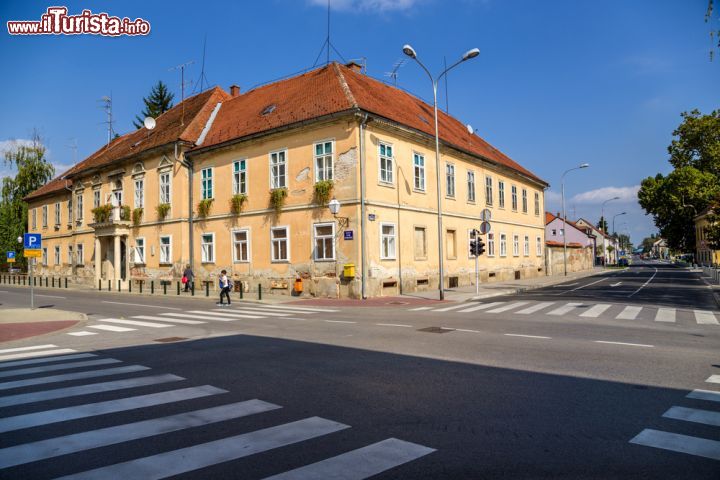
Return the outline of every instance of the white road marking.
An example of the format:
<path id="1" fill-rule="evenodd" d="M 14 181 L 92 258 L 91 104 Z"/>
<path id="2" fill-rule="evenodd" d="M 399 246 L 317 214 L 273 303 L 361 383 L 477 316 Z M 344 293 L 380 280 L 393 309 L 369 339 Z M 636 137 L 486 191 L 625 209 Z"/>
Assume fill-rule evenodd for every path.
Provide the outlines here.
<path id="1" fill-rule="evenodd" d="M 218 315 L 230 315 L 236 312 L 239 314 L 244 314 L 257 315 L 279 317 L 286 316 L 290 316 L 298 313 L 282 312 L 284 313 L 276 312 L 268 312 L 262 309 L 252 308 L 243 308 L 241 309 L 234 309 L 230 310 L 224 309 L 215 309 L 214 312 L 217 312 Z"/>
<path id="2" fill-rule="evenodd" d="M 264 480 L 297 480 L 320 479 L 349 480 L 363 480 L 395 467 L 432 453 L 435 449 L 393 438 L 386 440 L 330 458 L 267 478 Z"/>
<path id="3" fill-rule="evenodd" d="M 418 311 L 429 310 L 433 308 L 434 307 L 429 307 L 425 306 L 427 307 L 421 307 L 410 309 L 408 310 L 411 311 Z"/>
<path id="4" fill-rule="evenodd" d="M 575 283 L 562 284 L 558 285 L 554 285 L 553 288 L 568 287 L 578 285 L 579 282 L 573 282 Z"/>
<path id="5" fill-rule="evenodd" d="M 505 336 L 520 337 L 528 338 L 543 339 L 551 339 L 551 337 L 543 336 L 528 335 L 522 334 L 507 334 L 506 332 Z"/>
<path id="6" fill-rule="evenodd" d="M 227 393 L 227 391 L 208 385 L 149 394 L 112 400 L 44 411 L 0 419 L 0 432 L 8 432 L 37 426 L 107 414 L 120 412 L 200 398 L 223 393 Z"/>
<path id="7" fill-rule="evenodd" d="M 656 314 L 655 319 L 656 322 L 661 322 L 674 323 L 676 320 L 676 309 L 672 308 L 659 308 Z"/>
<path id="8" fill-rule="evenodd" d="M 149 370 L 149 367 L 136 365 L 80 372 L 63 374 L 59 375 L 6 382 L 0 383 L 0 390 L 4 390 L 29 386 L 83 379 L 120 374 L 129 373 L 140 371 Z"/>
<path id="9" fill-rule="evenodd" d="M 698 310 L 694 310 L 695 319 L 698 324 L 711 325 L 717 325 L 719 324 L 714 315 L 713 312 L 709 311 Z"/>
<path id="10" fill-rule="evenodd" d="M 340 323 L 349 324 L 353 324 L 358 323 L 354 321 L 350 321 L 332 320 L 324 320 L 325 322 L 330 323 Z"/>
<path id="11" fill-rule="evenodd" d="M 151 305 L 144 304 L 128 303 L 120 302 L 106 301 L 102 301 L 103 303 L 114 304 L 122 305 L 137 306 L 151 308 L 159 308 L 169 310 L 184 310 L 181 308 L 169 307 L 165 306 Z"/>
<path id="12" fill-rule="evenodd" d="M 175 375 L 167 374 L 157 375 L 90 384 L 78 386 L 55 389 L 0 397 L 0 407 L 4 407 L 23 404 L 30 404 L 42 401 L 99 393 L 126 389 L 150 385 L 157 385 L 165 383 L 184 380 L 184 378 Z"/>
<path id="13" fill-rule="evenodd" d="M 237 418 L 280 408 L 279 406 L 258 400 L 252 400 L 225 405 L 148 420 L 94 430 L 22 444 L 11 447 L 0 449 L 0 468 L 6 468 L 86 450 L 149 437 Z M 147 478 L 144 474 L 128 478 Z M 103 478 L 119 478 L 112 475 Z M 175 459 L 175 465 L 180 463 Z"/>
<path id="14" fill-rule="evenodd" d="M 194 325 L 199 324 L 203 324 L 208 323 L 203 321 L 193 320 L 172 319 L 167 317 L 155 316 L 133 316 L 132 319 L 147 320 L 151 320 L 182 324 Z"/>
<path id="15" fill-rule="evenodd" d="M 654 272 L 652 276 L 641 286 L 636 290 L 627 296 L 629 297 L 629 298 L 633 296 L 641 290 L 651 282 L 657 274 L 658 270 L 657 268 L 654 268 Z"/>
<path id="16" fill-rule="evenodd" d="M 67 355 L 63 355 L 52 357 L 46 357 L 38 358 L 27 360 L 22 360 L 11 362 L 7 362 L 0 364 L 0 368 L 6 368 L 42 363 L 47 363 L 61 361 L 73 360 L 85 358 L 96 357 L 96 354 L 88 353 L 80 353 L 82 354 Z"/>
<path id="17" fill-rule="evenodd" d="M 612 287 L 616 287 L 622 284 L 622 282 L 618 282 L 614 284 L 611 284 L 608 286 Z"/>
<path id="18" fill-rule="evenodd" d="M 720 426 L 720 413 L 711 411 L 684 407 L 673 406 L 663 414 L 663 417 L 703 424 L 714 426 Z"/>
<path id="19" fill-rule="evenodd" d="M 411 325 L 401 324 L 397 324 L 379 323 L 374 324 L 378 326 L 397 327 L 401 327 L 410 328 L 414 327 Z"/>
<path id="20" fill-rule="evenodd" d="M 0 373 L 0 378 L 4 378 L 16 376 L 27 375 L 46 372 L 79 368 L 86 367 L 118 363 L 122 363 L 120 360 L 109 358 L 104 359 L 100 359 L 77 362 L 64 363 L 24 368 L 12 370 L 5 370 Z"/>
<path id="21" fill-rule="evenodd" d="M 432 311 L 437 312 L 445 312 L 465 307 L 468 305 L 465 303 L 460 303 L 460 304 L 442 308 L 437 309 L 433 309 Z"/>
<path id="22" fill-rule="evenodd" d="M 477 330 L 467 329 L 456 329 L 454 330 L 462 332 L 477 333 L 481 333 L 481 332 Z M 451 328 L 449 327 L 442 327 L 445 328 Z"/>
<path id="23" fill-rule="evenodd" d="M 222 314 L 218 312 L 192 310 L 187 313 L 194 314 L 200 314 L 205 316 L 201 318 L 213 320 L 224 321 L 232 321 L 235 319 L 243 318 L 252 319 L 259 319 L 264 317 L 260 315 L 253 315 L 236 313 L 232 313 Z M 163 315 L 168 315 L 166 314 L 160 314 Z M 236 318 L 229 318 L 234 317 Z"/>
<path id="24" fill-rule="evenodd" d="M 105 331 L 116 332 L 125 332 L 134 331 L 137 329 L 131 328 L 121 327 L 110 325 L 105 325 L 99 324 L 101 325 L 89 325 L 88 328 L 91 328 Z"/>
<path id="25" fill-rule="evenodd" d="M 564 305 L 558 308 L 547 313 L 547 315 L 563 315 L 571 311 L 582 304 L 582 303 L 571 302 Z"/>
<path id="26" fill-rule="evenodd" d="M 653 348 L 654 346 L 655 345 L 642 344 L 628 343 L 624 342 L 604 341 L 594 341 L 595 343 L 610 344 L 616 345 L 633 346 L 640 347 Z"/>
<path id="27" fill-rule="evenodd" d="M 646 429 L 629 441 L 630 443 L 699 456 L 716 460 L 720 460 L 720 441 L 706 439 L 667 432 L 650 429 Z"/>
<path id="28" fill-rule="evenodd" d="M 161 324 L 157 323 L 140 321 L 109 318 L 106 319 L 100 319 L 101 322 L 117 324 L 124 325 L 138 326 L 154 328 L 165 328 L 173 326 L 169 324 Z"/>
<path id="29" fill-rule="evenodd" d="M 632 306 L 626 306 L 616 317 L 616 319 L 629 320 L 634 320 L 642 309 L 642 307 Z"/>
<path id="30" fill-rule="evenodd" d="M 491 310 L 488 310 L 487 313 L 501 313 L 512 309 L 518 307 L 522 306 L 528 303 L 527 301 L 519 301 L 517 302 L 512 302 L 509 304 L 495 308 Z"/>
<path id="31" fill-rule="evenodd" d="M 49 295 L 43 294 L 37 294 L 36 292 L 35 296 L 40 297 L 51 298 L 62 299 L 66 299 L 66 297 L 60 296 Z"/>
<path id="32" fill-rule="evenodd" d="M 553 295 L 561 295 L 581 289 L 598 283 L 603 281 L 607 279 L 608 278 L 602 278 L 600 279 L 595 281 L 566 291 L 556 293 L 556 294 Z"/>
<path id="33" fill-rule="evenodd" d="M 592 307 L 586 311 L 580 314 L 581 317 L 585 317 L 596 318 L 612 306 L 609 304 L 597 304 Z"/>
<path id="34" fill-rule="evenodd" d="M 290 305 L 277 305 L 263 304 L 262 306 L 267 308 L 284 310 L 288 310 L 300 312 L 316 312 L 320 313 L 333 312 L 338 312 L 339 310 L 334 309 L 330 309 L 307 307 L 302 307 Z M 259 305 L 257 304 L 251 304 L 254 305 Z"/>
<path id="35" fill-rule="evenodd" d="M 11 353 L 25 351 L 44 349 L 53 348 L 57 348 L 57 345 L 51 344 L 47 344 L 45 345 L 41 345 L 24 347 L 20 347 L 0 350 L 0 354 Z"/>
<path id="36" fill-rule="evenodd" d="M 32 351 L 12 354 L 4 355 L 0 356 L 0 361 L 19 359 L 24 358 L 39 357 L 47 355 L 56 355 L 76 352 L 76 350 L 67 348 L 50 350 L 36 351 Z"/>
<path id="37" fill-rule="evenodd" d="M 709 401 L 720 402 L 720 392 L 700 389 L 695 389 L 685 397 L 689 398 Z"/>
<path id="38" fill-rule="evenodd" d="M 96 335 L 97 333 L 98 332 L 79 331 L 75 332 L 68 332 L 67 335 L 75 336 L 79 337 L 83 336 Z"/>
<path id="39" fill-rule="evenodd" d="M 720 384 L 720 375 L 712 375 L 706 379 L 707 384 L 708 383 L 715 383 Z"/>
<path id="40" fill-rule="evenodd" d="M 227 321 L 231 321 L 235 320 L 231 318 L 219 317 L 213 317 L 207 314 L 203 315 L 195 314 L 173 313 L 161 313 L 160 315 L 164 317 L 168 317 L 167 321 L 171 322 L 177 319 L 174 317 L 190 318 L 208 320 Z M 202 323 L 207 323 L 206 321 Z"/>
<path id="41" fill-rule="evenodd" d="M 61 478 L 79 480 L 121 478 L 161 479 L 241 458 L 336 432 L 351 427 L 340 423 L 318 417 L 311 417 L 305 419 L 184 448 L 100 468 Z"/>
<path id="42" fill-rule="evenodd" d="M 524 309 L 518 311 L 513 313 L 520 314 L 531 314 L 543 309 L 549 306 L 554 304 L 556 302 L 538 302 L 536 304 Z"/>
<path id="43" fill-rule="evenodd" d="M 485 309 L 504 304 L 506 302 L 492 302 L 490 303 L 486 303 L 462 310 L 456 313 L 467 313 Z"/>

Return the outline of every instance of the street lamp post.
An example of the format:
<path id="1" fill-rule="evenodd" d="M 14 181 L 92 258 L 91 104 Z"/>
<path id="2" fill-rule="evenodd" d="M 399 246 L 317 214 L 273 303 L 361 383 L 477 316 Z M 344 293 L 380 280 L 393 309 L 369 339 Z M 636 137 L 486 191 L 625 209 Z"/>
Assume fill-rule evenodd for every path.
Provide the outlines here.
<path id="1" fill-rule="evenodd" d="M 565 205 L 564 186 L 564 179 L 565 175 L 571 171 L 585 168 L 589 167 L 589 163 L 583 163 L 576 167 L 567 170 L 562 174 L 561 179 L 562 212 L 563 222 L 563 253 L 564 271 L 564 275 L 567 276 L 567 240 L 566 217 Z"/>
<path id="2" fill-rule="evenodd" d="M 425 66 L 417 57 L 416 51 L 409 44 L 403 45 L 403 53 L 416 61 L 427 74 L 431 81 L 433 88 L 433 97 L 434 119 L 435 141 L 436 168 L 438 233 L 439 269 L 439 299 L 444 301 L 444 273 L 443 258 L 442 235 L 441 185 L 440 164 L 439 140 L 438 121 L 437 96 L 437 87 L 440 79 L 448 73 L 453 68 L 465 61 L 474 58 L 478 56 L 480 52 L 478 48 L 474 48 L 466 52 L 461 59 L 443 71 L 435 79 Z"/>
<path id="3" fill-rule="evenodd" d="M 621 198 L 617 196 L 603 202 L 601 208 L 601 223 L 600 227 L 603 232 L 603 268 L 605 265 L 606 251 L 606 244 L 607 228 L 602 228 L 607 222 L 604 216 L 604 208 L 605 204 L 611 201 L 618 200 Z"/>
<path id="4" fill-rule="evenodd" d="M 626 215 L 626 212 L 623 212 L 616 214 L 613 216 L 613 220 L 612 224 L 613 226 L 612 231 L 613 229 L 613 234 L 615 234 L 615 219 L 617 216 Z M 614 263 L 617 263 L 617 248 L 616 246 L 615 256 L 616 262 Z"/>

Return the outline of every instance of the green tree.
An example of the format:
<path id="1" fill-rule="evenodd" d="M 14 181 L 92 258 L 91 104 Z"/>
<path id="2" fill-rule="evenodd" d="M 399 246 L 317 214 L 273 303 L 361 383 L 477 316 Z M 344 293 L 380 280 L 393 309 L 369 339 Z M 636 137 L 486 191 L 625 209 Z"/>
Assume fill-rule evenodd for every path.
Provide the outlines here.
<path id="1" fill-rule="evenodd" d="M 651 236 L 643 239 L 640 245 L 643 249 L 643 253 L 647 253 L 650 252 L 654 243 L 658 239 L 656 235 L 655 234 L 651 234 Z"/>
<path id="2" fill-rule="evenodd" d="M 156 85 L 152 87 L 149 96 L 143 98 L 145 108 L 136 118 L 133 124 L 138 129 L 143 127 L 143 122 L 146 117 L 156 118 L 163 113 L 172 108 L 173 104 L 174 94 L 169 91 L 167 85 L 160 80 Z"/>
<path id="3" fill-rule="evenodd" d="M 27 205 L 22 199 L 49 181 L 55 175 L 55 168 L 46 160 L 46 149 L 36 131 L 29 145 L 15 142 L 7 151 L 3 152 L 5 164 L 17 171 L 15 177 L 5 177 L 2 181 L 2 188 L 0 196 L 0 224 L 4 227 L 0 228 L 0 251 L 18 250 L 17 238 L 27 231 L 28 222 L 27 213 Z M 18 263 L 24 265 L 26 260 L 22 257 L 18 259 Z"/>

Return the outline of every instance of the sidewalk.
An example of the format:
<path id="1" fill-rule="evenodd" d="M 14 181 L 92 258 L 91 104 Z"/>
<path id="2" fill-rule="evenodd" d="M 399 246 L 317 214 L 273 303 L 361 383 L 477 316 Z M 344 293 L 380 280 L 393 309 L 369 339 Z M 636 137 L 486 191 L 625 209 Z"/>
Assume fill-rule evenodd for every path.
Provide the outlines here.
<path id="1" fill-rule="evenodd" d="M 87 319 L 86 314 L 47 308 L 38 308 L 34 309 L 24 308 L 16 308 L 14 309 L 0 309 L 0 343 L 12 341 L 45 334 L 72 327 L 78 323 Z"/>

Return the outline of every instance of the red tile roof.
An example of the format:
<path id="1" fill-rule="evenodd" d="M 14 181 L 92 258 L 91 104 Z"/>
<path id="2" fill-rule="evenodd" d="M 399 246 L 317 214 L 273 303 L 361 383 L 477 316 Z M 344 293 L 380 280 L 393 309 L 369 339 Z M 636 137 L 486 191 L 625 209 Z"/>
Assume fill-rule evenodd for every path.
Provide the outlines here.
<path id="1" fill-rule="evenodd" d="M 66 182 L 71 185 L 71 178 L 81 173 L 96 168 L 108 165 L 136 154 L 177 141 L 182 141 L 194 144 L 200 136 L 212 112 L 217 104 L 231 97 L 219 87 L 215 87 L 187 99 L 156 118 L 156 127 L 149 131 L 144 127 L 117 138 L 101 148 L 87 158 L 24 198 L 28 200 L 64 190 Z"/>
<path id="2" fill-rule="evenodd" d="M 292 124 L 342 112 L 364 111 L 429 135 L 434 135 L 432 106 L 407 92 L 380 82 L 343 65 L 333 63 L 307 73 L 254 89 L 224 102 L 206 138 L 195 150 L 202 151 L 210 147 L 236 141 L 245 137 Z M 461 122 L 439 110 L 438 118 L 441 140 L 459 149 L 509 168 L 545 185 L 547 183 L 505 155 L 478 136 L 470 133 Z M 263 115 L 263 109 L 274 105 L 272 112 Z"/>
<path id="3" fill-rule="evenodd" d="M 545 212 L 545 224 L 547 225 L 557 218 L 560 218 L 549 212 Z"/>

